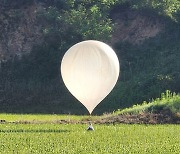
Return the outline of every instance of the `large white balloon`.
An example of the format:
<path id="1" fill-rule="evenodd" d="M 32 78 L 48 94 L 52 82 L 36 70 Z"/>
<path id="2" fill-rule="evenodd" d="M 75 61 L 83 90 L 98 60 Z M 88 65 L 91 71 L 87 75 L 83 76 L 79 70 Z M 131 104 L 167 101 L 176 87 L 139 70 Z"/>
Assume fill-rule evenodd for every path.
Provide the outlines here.
<path id="1" fill-rule="evenodd" d="M 117 57 L 115 53 L 111 47 L 104 43 L 99 41 L 91 40 L 87 40 L 89 41 L 84 41 L 76 44 L 69 49 L 65 54 L 62 60 L 61 65 L 61 70 L 62 78 L 66 86 L 73 96 L 75 97 L 86 107 L 90 114 L 91 114 L 95 107 L 108 95 L 115 85 L 117 81 L 119 74 L 119 62 Z"/>

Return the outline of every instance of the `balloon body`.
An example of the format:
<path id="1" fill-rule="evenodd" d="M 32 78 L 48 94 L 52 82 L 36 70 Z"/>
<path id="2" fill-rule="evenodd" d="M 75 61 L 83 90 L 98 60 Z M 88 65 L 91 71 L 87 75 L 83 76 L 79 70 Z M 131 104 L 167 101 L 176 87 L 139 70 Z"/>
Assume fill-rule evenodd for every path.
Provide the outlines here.
<path id="1" fill-rule="evenodd" d="M 65 54 L 62 60 L 61 65 L 61 70 L 62 78 L 67 88 L 75 98 L 76 98 L 86 107 L 90 114 L 91 114 L 94 109 L 111 91 L 115 85 L 117 81 L 119 74 L 119 62 L 117 57 L 115 53 L 111 47 L 104 43 L 99 41 L 92 40 L 88 40 L 76 44 L 69 49 Z"/>

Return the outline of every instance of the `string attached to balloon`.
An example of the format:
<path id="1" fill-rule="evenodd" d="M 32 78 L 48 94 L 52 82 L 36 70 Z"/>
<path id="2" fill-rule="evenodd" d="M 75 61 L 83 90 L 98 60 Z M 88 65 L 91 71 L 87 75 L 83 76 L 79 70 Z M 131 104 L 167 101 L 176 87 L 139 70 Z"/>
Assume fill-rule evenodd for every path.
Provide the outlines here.
<path id="1" fill-rule="evenodd" d="M 62 78 L 67 88 L 73 96 L 79 100 L 86 108 L 89 112 L 90 116 L 94 109 L 111 91 L 115 85 L 118 79 L 119 73 L 119 62 L 117 57 L 115 53 L 111 47 L 104 43 L 99 41 L 93 40 L 88 40 L 76 44 L 71 47 L 65 54 L 62 60 L 61 65 L 61 72 Z"/>

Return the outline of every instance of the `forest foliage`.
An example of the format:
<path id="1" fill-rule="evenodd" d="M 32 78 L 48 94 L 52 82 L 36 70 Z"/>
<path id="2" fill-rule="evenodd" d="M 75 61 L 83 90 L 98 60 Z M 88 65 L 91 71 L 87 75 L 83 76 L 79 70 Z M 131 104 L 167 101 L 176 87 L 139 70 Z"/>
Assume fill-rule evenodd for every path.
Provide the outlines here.
<path id="1" fill-rule="evenodd" d="M 109 112 L 121 108 L 130 106 L 135 103 L 149 100 L 158 96 L 167 89 L 178 93 L 180 90 L 178 83 L 180 82 L 180 66 L 179 53 L 180 47 L 179 43 L 180 39 L 180 2 L 177 0 L 132 0 L 81 0 L 77 1 L 73 0 L 54 0 L 50 1 L 46 0 L 35 1 L 13 0 L 0 0 L 0 4 L 6 8 L 17 8 L 23 5 L 31 5 L 34 3 L 43 3 L 47 6 L 37 13 L 38 20 L 44 25 L 42 29 L 44 39 L 43 43 L 35 46 L 29 55 L 24 55 L 21 60 L 15 58 L 1 65 L 0 75 L 1 79 L 0 83 L 1 93 L 1 105 L 0 112 L 24 112 L 31 113 L 35 112 L 40 113 L 72 113 L 81 114 L 86 113 L 85 109 L 77 103 L 74 103 L 75 99 L 69 94 L 61 80 L 59 68 L 62 57 L 69 47 L 78 42 L 90 39 L 95 39 L 109 43 L 114 30 L 115 24 L 111 17 L 113 13 L 116 13 L 120 7 L 127 7 L 130 9 L 145 12 L 149 16 L 153 14 L 161 17 L 166 24 L 165 30 L 160 34 L 154 38 L 147 39 L 143 44 L 137 45 L 133 45 L 127 42 L 119 42 L 112 45 L 120 59 L 121 69 L 120 78 L 115 88 L 112 92 L 99 107 L 95 112 L 98 113 Z"/>

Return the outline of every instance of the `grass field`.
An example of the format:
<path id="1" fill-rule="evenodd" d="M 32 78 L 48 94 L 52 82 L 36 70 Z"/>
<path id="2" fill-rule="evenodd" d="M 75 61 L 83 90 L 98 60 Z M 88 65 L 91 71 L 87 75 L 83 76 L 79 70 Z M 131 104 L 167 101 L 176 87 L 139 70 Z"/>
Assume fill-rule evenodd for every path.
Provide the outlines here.
<path id="1" fill-rule="evenodd" d="M 46 154 L 60 154 L 62 153 L 67 154 L 76 153 L 74 154 L 83 153 L 81 154 L 91 153 L 116 154 L 145 153 L 149 154 L 150 153 L 154 154 L 158 153 L 167 154 L 180 154 L 180 135 L 178 135 L 180 131 L 180 125 L 125 125 L 121 124 L 113 125 L 100 125 L 94 124 L 95 131 L 86 132 L 87 124 L 59 124 L 51 123 L 31 124 L 3 123 L 0 126 L 0 154 L 39 154 L 37 153 Z M 6 118 L 6 121 L 27 120 L 32 120 L 44 119 L 44 121 L 51 120 L 58 118 L 82 119 L 84 117 L 73 116 L 47 115 L 48 116 L 38 115 L 24 115 L 12 115 L 0 114 L 0 119 Z"/>

